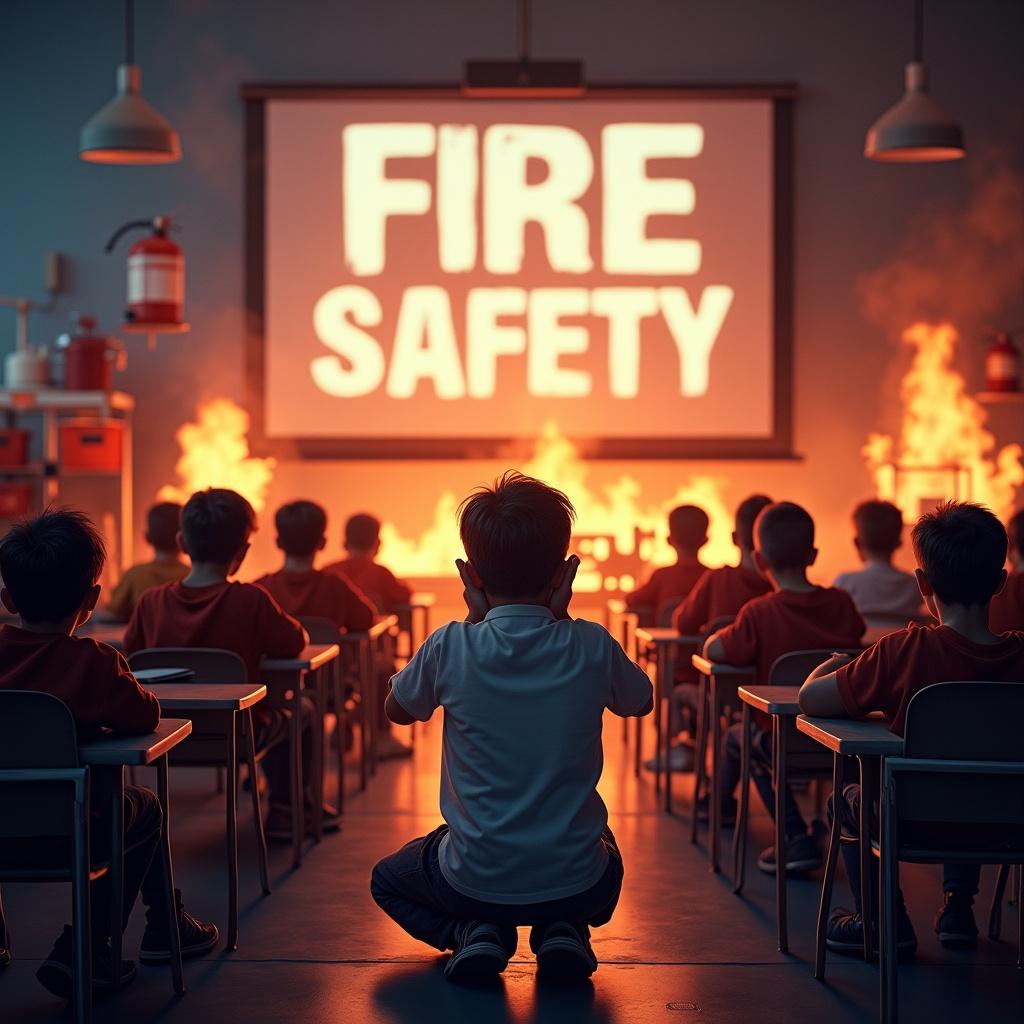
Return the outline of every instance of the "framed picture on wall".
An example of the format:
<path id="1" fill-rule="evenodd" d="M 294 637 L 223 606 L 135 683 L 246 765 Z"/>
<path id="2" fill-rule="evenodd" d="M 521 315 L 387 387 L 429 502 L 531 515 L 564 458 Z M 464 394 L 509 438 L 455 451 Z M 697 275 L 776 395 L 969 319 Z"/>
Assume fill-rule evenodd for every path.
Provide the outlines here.
<path id="1" fill-rule="evenodd" d="M 636 88 L 590 86 L 580 98 L 476 98 L 451 88 L 246 85 L 248 374 L 253 441 L 259 449 L 322 458 L 486 457 L 506 453 L 552 424 L 594 458 L 783 458 L 791 454 L 792 214 L 792 87 Z"/>

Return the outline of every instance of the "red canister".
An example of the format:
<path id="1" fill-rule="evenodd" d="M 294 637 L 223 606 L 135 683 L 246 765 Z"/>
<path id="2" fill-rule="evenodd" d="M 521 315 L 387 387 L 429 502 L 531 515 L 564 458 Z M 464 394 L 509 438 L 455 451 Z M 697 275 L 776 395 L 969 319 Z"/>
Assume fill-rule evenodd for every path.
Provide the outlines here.
<path id="1" fill-rule="evenodd" d="M 124 348 L 118 340 L 95 332 L 96 320 L 89 316 L 80 316 L 77 322 L 78 328 L 76 333 L 62 336 L 58 341 L 58 346 L 64 349 L 64 389 L 74 391 L 113 391 L 115 370 L 124 368 Z"/>

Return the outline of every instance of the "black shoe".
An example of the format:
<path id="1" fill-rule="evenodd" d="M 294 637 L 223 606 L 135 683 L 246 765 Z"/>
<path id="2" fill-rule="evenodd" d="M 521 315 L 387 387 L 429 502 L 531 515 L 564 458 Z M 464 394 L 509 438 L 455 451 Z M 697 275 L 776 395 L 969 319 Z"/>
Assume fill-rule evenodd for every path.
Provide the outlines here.
<path id="1" fill-rule="evenodd" d="M 514 951 L 514 947 L 510 949 L 511 941 L 507 936 L 503 938 L 501 931 L 496 925 L 471 921 L 459 923 L 456 928 L 456 942 L 454 951 L 444 967 L 444 978 L 454 982 L 481 982 L 496 977 L 506 969 L 510 957 Z"/>
<path id="2" fill-rule="evenodd" d="M 942 946 L 948 949 L 967 949 L 977 947 L 978 932 L 972 908 L 973 898 L 946 891 L 944 895 L 944 906 L 938 911 L 934 923 L 934 929 Z"/>
<path id="3" fill-rule="evenodd" d="M 9 949 L 5 947 L 0 946 L 0 973 L 9 966 L 12 960 L 12 957 Z"/>
<path id="4" fill-rule="evenodd" d="M 538 970 L 544 977 L 571 980 L 580 980 L 588 978 L 597 970 L 598 962 L 586 933 L 569 922 L 557 922 L 545 927 L 536 954 Z"/>
<path id="5" fill-rule="evenodd" d="M 816 840 L 812 835 L 804 834 L 788 840 L 786 846 L 786 873 L 798 874 L 812 871 L 821 866 L 823 860 L 821 851 Z M 757 866 L 764 873 L 774 875 L 776 870 L 776 860 L 774 846 L 764 849 L 758 857 Z"/>
<path id="6" fill-rule="evenodd" d="M 57 939 L 51 952 L 36 972 L 37 980 L 52 994 L 64 1000 L 71 1000 L 73 996 L 73 944 L 71 928 L 66 926 L 61 936 Z M 101 996 L 113 992 L 111 951 L 108 943 L 94 941 L 92 945 L 92 989 L 94 996 Z M 120 985 L 127 986 L 137 975 L 137 966 L 132 960 L 121 960 Z"/>
<path id="7" fill-rule="evenodd" d="M 864 939 L 862 915 L 842 908 L 836 908 L 831 914 L 827 924 L 826 945 L 829 950 L 844 955 L 863 957 Z M 912 959 L 916 953 L 917 941 L 913 926 L 904 908 L 898 910 L 897 927 L 897 958 L 903 961 Z M 874 956 L 878 954 L 877 934 L 872 945 Z"/>
<path id="8" fill-rule="evenodd" d="M 736 821 L 738 810 L 738 804 L 735 798 L 730 796 L 723 800 L 720 817 L 720 824 L 724 827 L 732 827 Z M 710 815 L 709 797 L 706 793 L 698 798 L 696 807 L 697 819 L 701 822 L 708 822 Z"/>
<path id="9" fill-rule="evenodd" d="M 184 910 L 179 889 L 175 891 L 175 900 L 178 911 L 181 953 L 183 960 L 196 958 L 215 948 L 219 940 L 219 930 L 215 924 L 201 921 Z M 147 922 L 140 949 L 139 960 L 147 964 L 158 964 L 169 963 L 171 959 L 170 932 L 164 913 L 147 907 Z"/>

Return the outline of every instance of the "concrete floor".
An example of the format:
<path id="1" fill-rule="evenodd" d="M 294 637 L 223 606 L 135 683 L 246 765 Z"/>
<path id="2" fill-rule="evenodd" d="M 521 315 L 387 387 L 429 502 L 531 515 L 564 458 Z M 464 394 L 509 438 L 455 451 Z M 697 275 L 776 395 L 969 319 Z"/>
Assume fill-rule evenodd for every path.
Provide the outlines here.
<path id="1" fill-rule="evenodd" d="M 687 813 L 691 776 L 677 778 L 681 813 L 671 819 L 656 807 L 649 778 L 634 780 L 624 756 L 617 722 L 608 726 L 603 793 L 628 867 L 624 894 L 615 920 L 594 935 L 601 966 L 591 986 L 568 989 L 537 984 L 524 930 L 520 950 L 501 983 L 488 990 L 466 990 L 443 982 L 440 957 L 407 937 L 374 907 L 366 887 L 374 859 L 437 824 L 439 722 L 421 730 L 415 761 L 384 766 L 367 793 L 350 800 L 342 832 L 309 851 L 303 868 L 292 872 L 286 849 L 272 848 L 273 896 L 260 898 L 247 820 L 243 815 L 241 936 L 239 950 L 186 964 L 187 995 L 174 998 L 166 969 L 142 968 L 138 980 L 118 998 L 96 1004 L 96 1021 L 217 1024 L 291 1021 L 402 1024 L 494 1024 L 598 1022 L 606 1024 L 680 1020 L 701 1024 L 811 1021 L 837 1024 L 876 1020 L 877 972 L 857 960 L 830 960 L 828 983 L 817 983 L 811 973 L 817 880 L 796 880 L 790 884 L 791 956 L 775 951 L 773 882 L 750 865 L 744 899 L 731 895 L 728 878 L 711 876 L 703 848 L 689 845 Z M 930 929 L 939 894 L 934 869 L 906 868 L 903 881 L 920 940 L 918 961 L 900 971 L 902 1021 L 935 1024 L 947 1021 L 1017 1022 L 1024 1020 L 1024 974 L 1014 967 L 1017 911 L 1009 907 L 1004 920 L 1005 943 L 982 941 L 976 953 L 943 952 Z M 0 1023 L 33 1024 L 70 1020 L 69 1012 L 35 983 L 34 972 L 68 911 L 68 889 L 60 886 L 6 886 L 4 892 L 16 961 L 0 978 Z M 190 910 L 222 922 L 227 907 L 220 847 L 224 814 L 209 771 L 173 775 L 175 872 Z M 768 820 L 755 816 L 751 860 L 768 840 Z M 142 916 L 137 908 L 128 936 L 126 955 L 137 948 Z M 986 870 L 978 917 L 985 916 L 994 870 Z"/>

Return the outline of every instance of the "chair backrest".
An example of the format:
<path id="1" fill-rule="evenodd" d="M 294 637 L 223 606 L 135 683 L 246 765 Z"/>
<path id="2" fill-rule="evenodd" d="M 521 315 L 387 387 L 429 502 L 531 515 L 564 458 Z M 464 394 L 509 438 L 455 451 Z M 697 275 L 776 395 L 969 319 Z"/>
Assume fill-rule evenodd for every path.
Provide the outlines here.
<path id="1" fill-rule="evenodd" d="M 862 648 L 822 648 L 790 652 L 779 657 L 773 664 L 769 673 L 768 685 L 802 685 L 811 671 L 829 659 L 833 653 L 849 654 L 854 657 L 862 653 Z"/>
<path id="2" fill-rule="evenodd" d="M 208 648 L 166 647 L 145 649 L 134 653 L 129 658 L 129 665 L 132 669 L 177 667 L 191 670 L 195 675 L 191 681 L 198 684 L 209 683 L 236 684 L 250 682 L 244 661 L 237 653 L 222 649 Z"/>
<path id="3" fill-rule="evenodd" d="M 720 630 L 732 624 L 735 620 L 735 616 L 731 615 L 717 617 L 706 624 L 702 631 L 705 638 L 709 637 Z"/>
<path id="4" fill-rule="evenodd" d="M 71 833 L 74 789 L 67 781 L 51 781 L 46 774 L 55 770 L 77 769 L 79 764 L 76 724 L 66 704 L 52 694 L 35 691 L 1 690 L 0 695 L 0 771 L 17 770 L 22 778 L 0 782 L 0 837 L 65 836 Z"/>
<path id="5" fill-rule="evenodd" d="M 303 616 L 298 619 L 307 632 L 310 644 L 328 644 L 337 643 L 342 632 L 334 621 L 324 617 Z"/>

